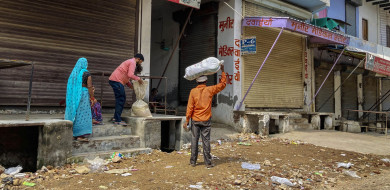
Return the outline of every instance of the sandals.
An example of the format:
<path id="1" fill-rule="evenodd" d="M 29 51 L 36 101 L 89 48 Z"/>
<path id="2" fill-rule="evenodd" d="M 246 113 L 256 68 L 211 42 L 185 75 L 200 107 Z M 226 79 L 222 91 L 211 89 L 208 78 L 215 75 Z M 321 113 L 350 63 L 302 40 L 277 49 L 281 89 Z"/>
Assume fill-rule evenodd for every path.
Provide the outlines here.
<path id="1" fill-rule="evenodd" d="M 128 124 L 123 121 L 119 122 L 115 122 L 113 123 L 117 125 L 128 126 L 126 125 Z"/>
<path id="2" fill-rule="evenodd" d="M 84 137 L 77 137 L 76 140 L 80 142 L 89 142 L 89 139 Z"/>

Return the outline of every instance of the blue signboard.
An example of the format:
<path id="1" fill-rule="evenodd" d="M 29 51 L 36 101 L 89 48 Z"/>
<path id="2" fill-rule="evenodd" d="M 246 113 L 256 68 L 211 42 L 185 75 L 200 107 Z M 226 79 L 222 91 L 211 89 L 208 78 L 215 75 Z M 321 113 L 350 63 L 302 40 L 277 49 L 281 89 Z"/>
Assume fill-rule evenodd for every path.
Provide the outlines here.
<path id="1" fill-rule="evenodd" d="M 256 54 L 256 38 L 255 36 L 253 37 L 246 38 L 241 40 L 241 55 L 250 54 Z"/>

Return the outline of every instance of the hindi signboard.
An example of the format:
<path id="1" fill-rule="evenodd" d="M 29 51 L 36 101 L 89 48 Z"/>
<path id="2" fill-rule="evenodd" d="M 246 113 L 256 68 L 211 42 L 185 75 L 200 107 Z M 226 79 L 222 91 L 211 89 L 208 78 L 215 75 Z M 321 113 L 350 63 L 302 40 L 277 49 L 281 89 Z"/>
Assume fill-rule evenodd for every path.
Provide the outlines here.
<path id="1" fill-rule="evenodd" d="M 191 7 L 198 9 L 200 9 L 201 0 L 168 0 L 168 1 L 180 4 Z"/>
<path id="2" fill-rule="evenodd" d="M 308 35 L 315 38 L 316 41 L 321 42 L 330 42 L 347 45 L 349 44 L 349 37 L 343 35 L 335 32 L 306 23 L 288 18 L 289 17 L 245 17 L 242 23 L 243 26 L 266 27 L 275 27 L 288 29 L 288 30 Z"/>
<path id="3" fill-rule="evenodd" d="M 390 61 L 379 57 L 377 57 L 371 54 L 367 53 L 366 57 L 365 68 L 365 69 L 378 73 L 385 75 L 390 76 Z"/>
<path id="4" fill-rule="evenodd" d="M 254 37 L 248 37 L 241 40 L 241 55 L 252 54 L 256 54 L 256 36 L 252 36 Z"/>

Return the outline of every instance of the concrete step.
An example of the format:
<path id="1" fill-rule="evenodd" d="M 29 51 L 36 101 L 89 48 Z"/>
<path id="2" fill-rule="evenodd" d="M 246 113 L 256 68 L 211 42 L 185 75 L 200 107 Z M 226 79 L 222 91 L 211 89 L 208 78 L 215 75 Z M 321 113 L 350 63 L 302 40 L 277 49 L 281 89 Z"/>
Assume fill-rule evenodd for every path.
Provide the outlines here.
<path id="1" fill-rule="evenodd" d="M 291 124 L 308 124 L 308 119 L 304 118 L 290 118 L 289 121 Z"/>
<path id="2" fill-rule="evenodd" d="M 132 148 L 130 149 L 111 150 L 109 151 L 101 151 L 82 153 L 78 153 L 71 155 L 73 156 L 67 159 L 67 163 L 71 164 L 72 163 L 76 163 L 83 162 L 85 158 L 89 159 L 89 160 L 99 157 L 103 159 L 109 159 L 114 152 L 118 152 L 122 154 L 125 157 L 132 157 L 141 154 L 145 154 L 153 152 L 151 148 Z"/>
<path id="3" fill-rule="evenodd" d="M 294 130 L 299 129 L 314 129 L 312 125 L 312 124 L 305 123 L 303 124 L 290 124 L 289 127 Z"/>
<path id="4" fill-rule="evenodd" d="M 131 127 L 129 126 L 125 126 L 115 125 L 111 123 L 102 125 L 94 125 L 93 128 L 92 137 L 98 137 L 111 136 L 130 135 L 131 135 Z"/>
<path id="5" fill-rule="evenodd" d="M 140 137 L 138 136 L 124 135 L 121 136 L 115 136 L 97 137 L 93 137 L 89 139 L 89 142 L 85 142 L 73 141 L 73 147 L 72 152 L 73 154 L 82 153 L 92 152 L 103 151 L 114 151 L 122 149 L 140 148 Z"/>

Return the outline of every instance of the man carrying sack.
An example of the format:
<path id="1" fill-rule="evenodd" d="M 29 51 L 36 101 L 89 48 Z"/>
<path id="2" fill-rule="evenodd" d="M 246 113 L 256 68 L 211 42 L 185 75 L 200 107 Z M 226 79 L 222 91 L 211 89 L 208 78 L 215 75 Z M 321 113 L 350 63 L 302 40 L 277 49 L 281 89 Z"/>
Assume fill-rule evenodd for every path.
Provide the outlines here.
<path id="1" fill-rule="evenodd" d="M 200 136 L 202 137 L 204 161 L 208 169 L 214 166 L 211 161 L 211 156 L 210 152 L 211 150 L 210 143 L 211 121 L 212 111 L 211 113 L 212 101 L 213 96 L 223 90 L 226 86 L 226 76 L 224 70 L 224 65 L 221 64 L 222 77 L 219 84 L 211 86 L 206 86 L 207 76 L 201 76 L 196 79 L 198 86 L 192 89 L 189 96 L 186 115 L 186 121 L 183 125 L 183 128 L 186 130 L 190 119 L 192 119 L 191 133 L 192 133 L 191 150 L 191 154 L 190 163 L 195 168 L 198 154 L 198 141 Z"/>

